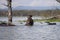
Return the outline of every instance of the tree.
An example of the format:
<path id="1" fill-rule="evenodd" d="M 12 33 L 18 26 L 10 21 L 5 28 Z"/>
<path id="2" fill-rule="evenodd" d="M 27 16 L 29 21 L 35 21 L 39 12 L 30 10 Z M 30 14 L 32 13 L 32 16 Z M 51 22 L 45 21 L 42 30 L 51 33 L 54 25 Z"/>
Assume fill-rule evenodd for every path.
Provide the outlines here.
<path id="1" fill-rule="evenodd" d="M 8 25 L 12 24 L 12 0 L 7 0 L 7 4 L 8 10 Z"/>
<path id="2" fill-rule="evenodd" d="M 11 25 L 12 23 L 12 0 L 6 0 L 7 2 L 7 6 L 6 4 L 2 4 L 7 7 L 8 7 L 8 25 Z"/>

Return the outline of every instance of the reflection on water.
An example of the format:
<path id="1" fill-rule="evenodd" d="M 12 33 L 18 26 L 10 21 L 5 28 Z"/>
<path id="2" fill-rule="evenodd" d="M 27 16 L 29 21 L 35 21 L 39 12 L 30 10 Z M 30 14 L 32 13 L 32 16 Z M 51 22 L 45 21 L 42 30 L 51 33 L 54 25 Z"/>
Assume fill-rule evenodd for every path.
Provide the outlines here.
<path id="1" fill-rule="evenodd" d="M 26 26 L 23 24 L 17 23 L 15 24 L 20 24 L 16 26 L 4 27 L 0 26 L 0 40 L 60 40 L 60 25 L 47 25 L 43 24 L 43 25 L 39 23 L 36 22 L 34 25 L 35 26 Z M 2 20 L 7 20 L 7 18 L 0 18 L 0 20 L 4 19 Z M 15 19 L 16 18 L 12 19 L 16 21 L 16 20 L 21 20 L 18 18 L 15 20 Z M 22 17 L 22 19 L 23 19 L 23 18 Z M 58 22 L 58 24 L 59 24 L 59 23 Z"/>

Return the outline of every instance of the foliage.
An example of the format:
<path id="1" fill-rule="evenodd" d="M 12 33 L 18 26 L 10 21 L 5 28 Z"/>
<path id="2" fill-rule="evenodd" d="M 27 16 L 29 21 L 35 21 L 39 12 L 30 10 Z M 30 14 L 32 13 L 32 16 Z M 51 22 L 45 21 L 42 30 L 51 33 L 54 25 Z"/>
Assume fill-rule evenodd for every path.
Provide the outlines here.
<path id="1" fill-rule="evenodd" d="M 13 16 L 26 16 L 32 14 L 30 15 L 37 16 L 41 16 L 46 18 L 49 17 L 53 16 L 60 15 L 60 10 L 13 10 Z M 0 10 L 0 16 L 7 16 L 8 14 L 7 10 Z M 52 12 L 53 12 L 53 13 L 52 14 Z"/>

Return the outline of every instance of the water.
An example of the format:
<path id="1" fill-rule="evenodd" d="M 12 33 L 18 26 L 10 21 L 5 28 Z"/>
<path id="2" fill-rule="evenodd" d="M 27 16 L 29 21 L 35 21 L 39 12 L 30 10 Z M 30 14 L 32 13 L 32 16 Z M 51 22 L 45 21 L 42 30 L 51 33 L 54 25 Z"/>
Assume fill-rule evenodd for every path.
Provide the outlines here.
<path id="1" fill-rule="evenodd" d="M 13 23 L 15 22 L 16 24 L 16 26 L 7 26 L 9 27 L 2 26 L 4 27 L 0 26 L 0 40 L 60 40 L 60 28 L 60 23 L 57 22 L 57 24 L 59 24 L 59 25 L 52 25 L 48 25 L 44 23 L 43 24 L 36 22 L 35 21 L 34 26 L 26 26 L 23 24 L 18 23 L 20 22 L 16 22 L 16 20 L 20 20 L 20 19 L 21 18 L 17 17 L 15 18 L 14 16 Z M 4 17 L 0 17 L 0 20 L 4 21 L 5 20 L 6 22 L 7 20 L 8 19 Z M 22 18 L 21 21 L 23 19 L 24 21 L 24 18 Z M 2 20 L 2 19 L 3 19 L 3 20 Z"/>

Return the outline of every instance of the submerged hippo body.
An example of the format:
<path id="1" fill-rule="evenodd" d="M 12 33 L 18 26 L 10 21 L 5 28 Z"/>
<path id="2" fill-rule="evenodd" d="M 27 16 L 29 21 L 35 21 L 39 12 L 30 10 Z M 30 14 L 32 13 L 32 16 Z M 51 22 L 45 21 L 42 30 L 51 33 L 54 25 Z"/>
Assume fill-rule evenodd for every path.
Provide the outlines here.
<path id="1" fill-rule="evenodd" d="M 27 20 L 25 25 L 30 26 L 32 26 L 34 23 L 32 18 L 31 17 L 30 15 Z"/>

